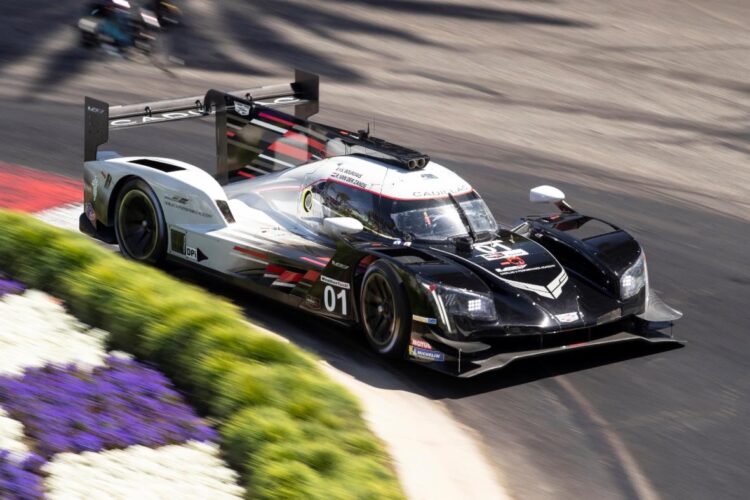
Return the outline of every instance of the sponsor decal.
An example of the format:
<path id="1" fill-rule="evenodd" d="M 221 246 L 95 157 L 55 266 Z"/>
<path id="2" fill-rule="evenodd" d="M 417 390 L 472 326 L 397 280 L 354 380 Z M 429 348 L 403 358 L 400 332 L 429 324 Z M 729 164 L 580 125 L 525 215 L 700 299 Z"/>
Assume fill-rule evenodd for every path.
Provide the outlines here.
<path id="1" fill-rule="evenodd" d="M 206 113 L 196 110 L 191 110 L 183 112 L 171 112 L 146 116 L 123 119 L 110 120 L 110 127 L 114 128 L 141 125 L 156 122 L 170 121 L 196 117 L 201 117 L 206 116 Z"/>
<path id="2" fill-rule="evenodd" d="M 95 202 L 98 194 L 99 182 L 99 178 L 95 175 L 91 182 L 92 188 L 92 200 Z"/>
<path id="3" fill-rule="evenodd" d="M 492 254 L 500 252 L 510 252 L 514 250 L 505 244 L 504 244 L 502 240 L 493 240 L 493 241 L 478 243 L 474 245 L 476 251 L 482 254 Z"/>
<path id="4" fill-rule="evenodd" d="M 150 123 L 177 120 L 198 117 L 202 117 L 214 114 L 214 111 L 208 112 L 201 109 L 192 109 L 185 111 L 170 112 L 153 114 L 149 116 L 142 116 L 130 118 L 110 120 L 109 125 L 114 128 L 142 125 Z M 281 97 L 270 101 L 257 101 L 257 104 L 265 106 L 276 106 L 293 104 L 301 100 L 295 97 Z M 104 113 L 103 109 L 88 106 L 88 110 L 98 114 Z M 239 105 L 248 106 L 241 103 L 234 103 Z"/>
<path id="5" fill-rule="evenodd" d="M 96 220 L 96 216 L 95 211 L 92 204 L 90 203 L 86 203 L 85 208 L 85 213 L 87 218 L 94 224 Z"/>
<path id="6" fill-rule="evenodd" d="M 437 323 L 437 319 L 435 318 L 431 318 L 417 315 L 413 315 L 413 320 L 416 321 L 427 324 L 432 325 L 436 325 Z"/>
<path id="7" fill-rule="evenodd" d="M 349 269 L 350 266 L 336 261 L 331 260 L 330 263 L 333 266 L 344 270 Z"/>
<path id="8" fill-rule="evenodd" d="M 329 176 L 333 179 L 339 180 L 342 182 L 350 184 L 364 189 L 368 188 L 368 184 L 361 180 L 362 176 L 362 173 L 343 167 L 339 167 Z"/>
<path id="9" fill-rule="evenodd" d="M 430 198 L 444 196 L 451 194 L 461 193 L 471 189 L 467 184 L 463 184 L 449 189 L 444 189 L 429 191 L 416 191 L 412 193 L 412 196 L 416 198 Z"/>
<path id="10" fill-rule="evenodd" d="M 418 347 L 424 349 L 432 350 L 432 346 L 426 341 L 421 339 L 411 339 L 410 344 L 413 346 Z"/>
<path id="11" fill-rule="evenodd" d="M 516 257 L 520 257 L 527 256 L 529 253 L 522 249 L 514 249 L 512 250 L 506 250 L 500 251 L 492 250 L 486 253 L 482 253 L 481 257 L 488 261 L 492 261 L 511 258 Z"/>
<path id="12" fill-rule="evenodd" d="M 167 197 L 165 199 L 182 205 L 186 204 L 189 200 L 188 198 L 182 197 L 175 195 Z"/>
<path id="13" fill-rule="evenodd" d="M 202 217 L 207 218 L 211 218 L 212 214 L 205 212 L 200 211 L 187 206 L 190 201 L 189 199 L 181 196 L 174 195 L 165 198 L 165 205 L 169 207 L 174 208 Z"/>
<path id="14" fill-rule="evenodd" d="M 305 298 L 305 304 L 314 309 L 320 309 L 321 307 L 321 302 L 319 298 L 309 295 L 308 294 Z"/>
<path id="15" fill-rule="evenodd" d="M 578 320 L 580 317 L 579 313 L 577 312 L 572 312 L 561 314 L 555 315 L 555 319 L 561 323 L 570 323 Z"/>
<path id="16" fill-rule="evenodd" d="M 408 350 L 410 356 L 416 359 L 427 361 L 436 362 L 442 362 L 445 360 L 445 356 L 442 352 L 430 349 L 426 349 L 410 345 Z"/>
<path id="17" fill-rule="evenodd" d="M 100 108 L 90 105 L 87 106 L 87 111 L 97 114 L 104 114 L 105 110 L 102 108 Z"/>
<path id="18" fill-rule="evenodd" d="M 234 108 L 237 113 L 242 116 L 248 116 L 250 113 L 251 108 L 249 105 L 239 102 L 235 102 Z"/>
<path id="19" fill-rule="evenodd" d="M 525 266 L 508 268 L 498 268 L 494 270 L 499 274 L 506 275 L 536 271 L 540 270 L 549 269 L 557 267 L 554 263 L 542 266 L 530 267 L 530 268 Z"/>
<path id="20" fill-rule="evenodd" d="M 337 280 L 326 276 L 321 276 L 320 281 L 326 284 L 334 286 L 348 290 L 350 289 L 350 284 L 344 281 Z"/>
<path id="21" fill-rule="evenodd" d="M 535 293 L 545 298 L 556 299 L 561 295 L 564 286 L 568 280 L 568 276 L 563 269 L 552 281 L 545 286 L 511 280 L 501 277 L 499 279 L 518 289 Z"/>
<path id="22" fill-rule="evenodd" d="M 525 260 L 520 256 L 511 256 L 505 258 L 500 264 L 502 267 L 497 272 L 504 272 L 524 269 L 527 265 Z"/>
<path id="23" fill-rule="evenodd" d="M 196 249 L 191 247 L 186 247 L 185 250 L 185 255 L 189 260 L 198 261 L 198 253 Z"/>
<path id="24" fill-rule="evenodd" d="M 431 173 L 422 173 L 421 176 L 421 178 L 426 179 L 437 179 L 439 178 L 435 175 Z"/>

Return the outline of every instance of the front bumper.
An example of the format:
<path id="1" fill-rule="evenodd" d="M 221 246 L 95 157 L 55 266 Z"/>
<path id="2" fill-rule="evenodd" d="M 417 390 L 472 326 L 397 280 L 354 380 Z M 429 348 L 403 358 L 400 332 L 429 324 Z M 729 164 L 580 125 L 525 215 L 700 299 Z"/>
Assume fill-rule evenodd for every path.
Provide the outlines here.
<path id="1" fill-rule="evenodd" d="M 472 377 L 488 371 L 501 369 L 518 360 L 564 352 L 617 344 L 634 343 L 683 346 L 684 342 L 671 336 L 672 320 L 679 318 L 681 314 L 663 303 L 656 295 L 652 293 L 645 312 L 638 316 L 630 316 L 608 324 L 558 332 L 547 332 L 524 335 L 509 335 L 502 337 L 494 337 L 471 341 L 457 341 L 444 338 L 423 322 L 413 321 L 411 345 L 408 352 L 409 359 L 441 372 L 464 378 Z"/>

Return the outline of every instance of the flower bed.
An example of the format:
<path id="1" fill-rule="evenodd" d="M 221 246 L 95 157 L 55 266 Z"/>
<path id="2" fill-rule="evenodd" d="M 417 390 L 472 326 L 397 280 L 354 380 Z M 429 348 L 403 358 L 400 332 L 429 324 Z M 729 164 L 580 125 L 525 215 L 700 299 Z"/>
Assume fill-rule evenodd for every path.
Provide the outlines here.
<path id="1" fill-rule="evenodd" d="M 222 448 L 229 463 L 240 473 L 249 498 L 400 498 L 404 497 L 382 445 L 366 427 L 355 399 L 324 375 L 313 358 L 294 346 L 252 329 L 232 305 L 178 281 L 157 270 L 126 261 L 81 236 L 52 227 L 21 214 L 0 210 L 0 263 L 16 279 L 60 297 L 77 318 L 109 332 L 108 347 L 128 351 L 140 359 L 154 364 L 200 409 L 217 422 Z"/>
<path id="2" fill-rule="evenodd" d="M 26 437 L 32 440 L 36 450 L 45 457 L 64 452 L 99 451 L 103 449 L 122 448 L 138 444 L 150 446 L 158 446 L 194 440 L 212 440 L 216 438 L 215 432 L 204 424 L 183 402 L 161 374 L 132 361 L 109 357 L 106 368 L 99 367 L 90 372 L 72 365 L 63 368 L 52 366 L 27 370 L 21 378 L 0 377 L 0 403 L 12 417 L 24 425 Z"/>
<path id="3" fill-rule="evenodd" d="M 22 294 L 24 287 L 15 283 L 0 291 L 0 329 L 3 333 L 0 345 L 0 359 L 14 353 L 37 349 L 66 362 L 20 369 L 17 362 L 9 374 L 0 376 L 0 499 L 72 498 L 149 496 L 153 498 L 239 498 L 244 491 L 236 483 L 236 473 L 224 465 L 216 445 L 217 433 L 191 410 L 163 375 L 121 353 L 106 354 L 103 348 L 107 333 L 90 329 L 67 314 L 55 299 L 41 292 L 29 290 Z M 89 348 L 102 363 L 90 364 L 92 352 L 84 352 L 81 358 L 71 363 L 71 350 L 49 348 L 71 339 Z M 47 321 L 23 321 L 18 312 L 46 317 Z M 20 356 L 36 366 L 40 357 Z"/>

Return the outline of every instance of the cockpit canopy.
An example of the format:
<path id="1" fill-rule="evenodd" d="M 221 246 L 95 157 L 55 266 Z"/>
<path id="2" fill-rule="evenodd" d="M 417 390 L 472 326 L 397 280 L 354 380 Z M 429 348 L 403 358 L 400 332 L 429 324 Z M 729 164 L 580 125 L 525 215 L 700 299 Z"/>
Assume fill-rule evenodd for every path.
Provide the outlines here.
<path id="1" fill-rule="evenodd" d="M 426 241 L 439 241 L 469 235 L 472 231 L 476 236 L 487 233 L 494 234 L 497 230 L 497 225 L 494 218 L 480 196 L 473 190 L 453 195 L 445 195 L 432 198 L 398 199 L 334 180 L 328 179 L 315 184 L 302 194 L 302 208 L 316 218 L 335 217 L 351 217 L 360 221 L 368 232 L 381 236 Z"/>

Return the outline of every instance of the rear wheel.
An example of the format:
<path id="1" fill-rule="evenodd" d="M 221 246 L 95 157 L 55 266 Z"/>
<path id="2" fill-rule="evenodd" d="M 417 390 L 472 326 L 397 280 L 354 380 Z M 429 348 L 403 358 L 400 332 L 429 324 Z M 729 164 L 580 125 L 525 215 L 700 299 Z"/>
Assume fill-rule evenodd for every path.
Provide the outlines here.
<path id="1" fill-rule="evenodd" d="M 166 252 L 167 240 L 166 225 L 161 207 L 155 194 L 148 184 L 139 179 L 133 179 L 125 184 L 120 192 L 116 202 L 115 221 L 115 230 L 117 241 L 123 254 L 134 260 L 153 263 L 158 263 L 163 260 Z"/>
<path id="2" fill-rule="evenodd" d="M 394 358 L 399 358 L 403 356 L 410 337 L 410 310 L 407 298 L 397 274 L 389 265 L 379 260 L 369 267 L 362 282 L 360 297 L 360 308 L 362 325 L 369 344 L 380 354 Z"/>

